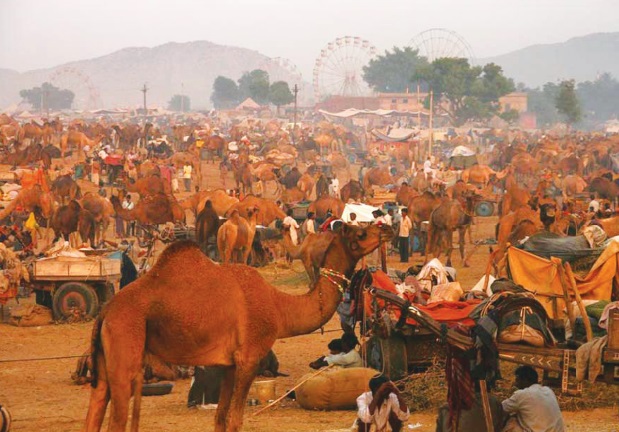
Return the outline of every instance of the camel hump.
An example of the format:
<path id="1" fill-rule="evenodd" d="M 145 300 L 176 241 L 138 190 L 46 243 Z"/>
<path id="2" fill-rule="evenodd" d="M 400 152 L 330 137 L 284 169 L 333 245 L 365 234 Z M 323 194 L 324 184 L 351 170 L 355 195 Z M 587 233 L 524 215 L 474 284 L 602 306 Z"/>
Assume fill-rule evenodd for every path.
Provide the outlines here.
<path id="1" fill-rule="evenodd" d="M 156 264 L 157 266 L 164 265 L 166 262 L 180 254 L 192 251 L 196 251 L 202 255 L 201 251 L 198 244 L 191 240 L 181 240 L 173 243 L 166 248 L 161 254 Z"/>

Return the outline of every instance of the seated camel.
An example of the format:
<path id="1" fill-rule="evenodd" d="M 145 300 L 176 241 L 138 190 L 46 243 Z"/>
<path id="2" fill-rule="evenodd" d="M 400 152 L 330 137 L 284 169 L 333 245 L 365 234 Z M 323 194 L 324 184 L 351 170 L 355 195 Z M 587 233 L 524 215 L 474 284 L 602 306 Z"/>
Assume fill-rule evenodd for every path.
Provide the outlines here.
<path id="1" fill-rule="evenodd" d="M 257 216 L 259 212 L 258 208 L 248 209 L 248 219 L 241 217 L 238 210 L 232 211 L 229 218 L 219 229 L 217 236 L 217 243 L 219 252 L 223 263 L 227 265 L 230 261 L 246 264 L 250 253 L 251 253 L 253 240 L 255 236 Z"/>
<path id="2" fill-rule="evenodd" d="M 111 202 L 114 208 L 115 213 L 124 220 L 129 221 L 137 220 L 140 224 L 162 224 L 170 222 L 184 221 L 185 217 L 184 211 L 175 200 L 173 200 L 164 194 L 159 194 L 147 197 L 138 201 L 132 210 L 122 208 L 121 202 L 119 198 L 115 196 L 111 196 Z"/>
<path id="3" fill-rule="evenodd" d="M 283 244 L 286 251 L 293 260 L 297 259 L 301 260 L 310 279 L 310 289 L 313 289 L 319 278 L 319 270 L 321 266 L 328 248 L 335 235 L 332 231 L 328 231 L 319 233 L 309 233 L 300 245 L 294 245 L 291 237 L 289 228 L 284 228 Z"/>

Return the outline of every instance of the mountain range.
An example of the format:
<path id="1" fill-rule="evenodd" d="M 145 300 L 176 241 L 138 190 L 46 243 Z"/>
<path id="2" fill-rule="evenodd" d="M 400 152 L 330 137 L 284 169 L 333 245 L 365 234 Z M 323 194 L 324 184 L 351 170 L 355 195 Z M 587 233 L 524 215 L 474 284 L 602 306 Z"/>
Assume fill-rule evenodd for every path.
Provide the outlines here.
<path id="1" fill-rule="evenodd" d="M 50 81 L 57 86 L 73 90 L 76 95 L 74 106 L 82 109 L 142 106 L 143 95 L 140 90 L 146 82 L 148 106 L 165 106 L 174 94 L 186 94 L 191 98 L 192 108 L 201 109 L 211 107 L 210 96 L 215 78 L 221 75 L 237 80 L 243 73 L 257 68 L 266 69 L 272 77 L 271 81 L 282 79 L 301 86 L 300 105 L 312 104 L 311 84 L 302 81 L 300 76 L 259 52 L 238 47 L 224 46 L 205 41 L 170 43 L 151 48 L 126 48 L 101 57 L 73 62 L 46 69 L 40 69 L 21 73 L 13 70 L 0 69 L 0 109 L 20 102 L 19 90 L 35 87 L 46 81 Z M 477 60 L 481 65 L 492 61 L 502 66 L 507 76 L 529 87 L 537 87 L 547 82 L 573 78 L 578 81 L 593 80 L 601 73 L 608 72 L 619 78 L 619 32 L 613 33 L 598 33 L 574 38 L 562 43 L 531 46 L 502 55 Z"/>

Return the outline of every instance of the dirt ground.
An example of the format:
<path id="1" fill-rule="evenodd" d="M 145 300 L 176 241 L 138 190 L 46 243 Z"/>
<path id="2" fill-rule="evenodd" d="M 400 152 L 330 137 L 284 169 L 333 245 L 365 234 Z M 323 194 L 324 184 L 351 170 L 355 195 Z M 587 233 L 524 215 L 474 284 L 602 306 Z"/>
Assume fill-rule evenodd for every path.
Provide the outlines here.
<path id="1" fill-rule="evenodd" d="M 14 431 L 77 431 L 81 429 L 87 410 L 90 387 L 73 385 L 69 375 L 75 369 L 76 359 L 33 361 L 25 360 L 50 357 L 80 355 L 88 348 L 92 323 L 54 325 L 32 328 L 17 328 L 1 323 L 0 331 L 0 403 L 8 407 L 14 417 Z M 286 401 L 258 416 L 252 416 L 260 407 L 246 407 L 243 431 L 281 432 L 340 431 L 349 429 L 355 418 L 355 411 L 341 411 L 327 412 L 302 410 L 294 401 Z M 186 403 L 190 380 L 176 381 L 171 395 L 142 398 L 141 430 L 182 431 L 213 430 L 214 411 L 187 410 Z M 328 341 L 340 335 L 338 319 L 334 317 L 325 328 L 325 333 L 315 332 L 311 334 L 277 341 L 274 348 L 280 362 L 280 370 L 291 376 L 276 378 L 276 394 L 282 394 L 312 370 L 308 366 L 309 362 L 324 354 Z M 602 432 L 619 431 L 619 408 L 615 407 L 563 413 L 568 431 L 591 431 Z M 306 281 L 299 262 L 291 268 L 280 264 L 272 264 L 261 270 L 263 276 L 287 293 L 300 294 L 306 290 Z M 488 259 L 488 246 L 479 248 L 472 258 L 470 268 L 461 268 L 461 260 L 454 255 L 454 263 L 458 271 L 458 278 L 465 288 L 471 288 L 483 274 Z M 405 430 L 430 431 L 435 430 L 435 412 L 431 410 L 411 413 L 409 425 L 420 423 L 421 427 Z M 480 219 L 473 229 L 473 238 L 477 240 L 492 237 L 496 218 Z M 207 168 L 204 186 L 220 187 L 219 175 L 212 165 Z M 389 266 L 404 269 L 392 255 L 389 259 Z M 410 264 L 421 263 L 422 259 L 416 253 Z"/>

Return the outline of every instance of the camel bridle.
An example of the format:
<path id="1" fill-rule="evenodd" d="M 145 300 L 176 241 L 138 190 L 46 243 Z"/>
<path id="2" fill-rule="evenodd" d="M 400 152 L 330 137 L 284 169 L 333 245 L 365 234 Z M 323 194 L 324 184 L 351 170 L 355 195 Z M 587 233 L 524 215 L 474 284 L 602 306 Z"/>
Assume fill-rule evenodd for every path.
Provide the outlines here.
<path id="1" fill-rule="evenodd" d="M 320 268 L 319 275 L 324 277 L 331 283 L 336 286 L 341 295 L 343 295 L 345 290 L 344 284 L 349 285 L 351 280 L 344 275 L 344 274 L 331 269 L 324 268 Z M 319 311 L 321 322 L 323 317 L 323 294 L 322 289 L 319 284 L 318 288 L 319 292 Z M 321 326 L 321 334 L 324 334 L 324 326 Z M 336 280 L 339 279 L 340 281 Z"/>

